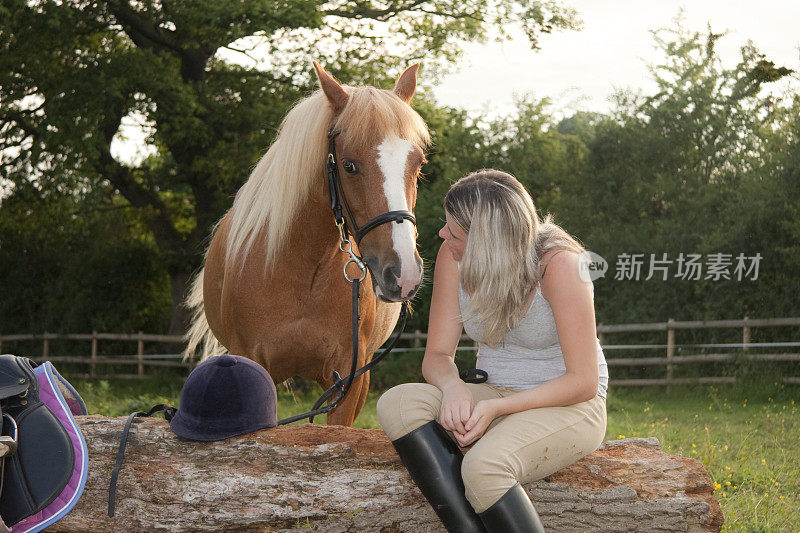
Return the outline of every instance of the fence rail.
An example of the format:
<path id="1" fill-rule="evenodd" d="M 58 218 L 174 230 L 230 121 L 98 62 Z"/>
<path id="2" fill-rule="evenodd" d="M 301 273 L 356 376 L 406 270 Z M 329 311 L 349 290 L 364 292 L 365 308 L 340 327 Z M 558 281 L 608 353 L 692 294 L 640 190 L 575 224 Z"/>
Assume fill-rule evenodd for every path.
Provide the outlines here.
<path id="1" fill-rule="evenodd" d="M 800 341 L 751 343 L 751 328 L 800 326 L 800 317 L 753 319 L 745 317 L 740 320 L 677 321 L 670 318 L 665 322 L 625 324 L 597 324 L 598 338 L 605 353 L 627 350 L 662 350 L 666 356 L 638 357 L 606 357 L 608 366 L 666 366 L 666 377 L 655 379 L 611 379 L 610 384 L 616 386 L 667 386 L 691 383 L 736 383 L 736 376 L 710 376 L 683 378 L 674 376 L 674 366 L 693 363 L 728 362 L 744 359 L 749 361 L 800 362 L 800 353 L 747 353 L 752 349 L 774 348 L 779 349 L 800 347 Z M 192 368 L 195 362 L 184 361 L 180 353 L 145 354 L 144 343 L 172 344 L 183 347 L 184 336 L 143 333 L 105 333 L 96 331 L 88 334 L 60 334 L 52 333 L 0 335 L 0 354 L 5 342 L 42 342 L 41 357 L 35 356 L 31 358 L 59 362 L 86 364 L 90 369 L 89 373 L 80 376 L 97 377 L 97 365 L 125 365 L 136 366 L 136 374 L 115 374 L 114 377 L 143 377 L 145 367 L 171 367 Z M 695 330 L 713 328 L 738 328 L 742 330 L 742 343 L 698 343 L 676 344 L 675 330 Z M 666 331 L 666 344 L 607 344 L 603 342 L 607 335 L 622 333 Z M 50 342 L 65 340 L 91 342 L 90 356 L 50 355 Z M 137 342 L 136 354 L 99 355 L 99 341 Z M 412 333 L 401 333 L 400 339 L 407 342 L 408 346 L 394 348 L 397 353 L 421 350 L 427 340 L 427 333 L 418 330 Z M 676 348 L 687 349 L 719 348 L 740 349 L 743 353 L 715 353 L 676 355 Z M 457 351 L 477 351 L 477 345 L 463 334 Z M 800 384 L 800 377 L 789 376 L 780 378 L 784 384 Z"/>
<path id="2" fill-rule="evenodd" d="M 131 334 L 125 333 L 107 333 L 95 331 L 89 334 L 61 334 L 44 332 L 39 334 L 20 334 L 0 335 L 0 353 L 3 353 L 3 342 L 42 341 L 42 349 L 40 358 L 32 354 L 31 358 L 59 362 L 86 364 L 90 366 L 89 374 L 70 374 L 76 377 L 110 377 L 139 378 L 145 376 L 145 367 L 177 367 L 190 368 L 194 366 L 193 362 L 183 360 L 181 354 L 145 354 L 144 346 L 146 342 L 154 342 L 181 345 L 185 342 L 183 336 L 176 335 L 151 334 L 140 332 Z M 50 343 L 57 340 L 91 341 L 90 357 L 76 356 L 50 356 Z M 100 340 L 107 341 L 137 342 L 137 349 L 135 354 L 108 355 L 99 355 L 99 344 Z M 134 365 L 138 368 L 136 374 L 116 374 L 109 376 L 97 374 L 97 365 Z"/>

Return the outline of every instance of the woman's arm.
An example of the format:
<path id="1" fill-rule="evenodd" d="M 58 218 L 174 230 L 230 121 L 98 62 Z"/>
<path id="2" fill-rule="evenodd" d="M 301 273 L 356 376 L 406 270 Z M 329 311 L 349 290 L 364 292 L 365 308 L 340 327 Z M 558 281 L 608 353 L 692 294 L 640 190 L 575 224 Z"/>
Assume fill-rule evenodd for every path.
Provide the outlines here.
<path id="1" fill-rule="evenodd" d="M 472 411 L 472 395 L 465 383 L 460 379 L 454 356 L 463 328 L 460 318 L 460 309 L 458 299 L 458 285 L 459 279 L 457 263 L 444 243 L 438 253 L 434 272 L 433 291 L 430 309 L 427 342 L 421 369 L 425 380 L 440 389 L 443 394 L 440 422 L 444 428 L 461 433 L 465 432 L 464 424 L 469 418 Z"/>
<path id="2" fill-rule="evenodd" d="M 590 285 L 579 278 L 578 254 L 567 250 L 565 253 L 553 253 L 541 283 L 542 294 L 549 302 L 554 316 L 559 340 L 565 360 L 566 373 L 533 388 L 502 398 L 483 401 L 477 404 L 470 419 L 466 424 L 467 434 L 463 435 L 463 445 L 480 437 L 490 422 L 496 417 L 535 408 L 565 406 L 589 400 L 597 394 L 599 375 L 597 357 L 595 315 Z"/>

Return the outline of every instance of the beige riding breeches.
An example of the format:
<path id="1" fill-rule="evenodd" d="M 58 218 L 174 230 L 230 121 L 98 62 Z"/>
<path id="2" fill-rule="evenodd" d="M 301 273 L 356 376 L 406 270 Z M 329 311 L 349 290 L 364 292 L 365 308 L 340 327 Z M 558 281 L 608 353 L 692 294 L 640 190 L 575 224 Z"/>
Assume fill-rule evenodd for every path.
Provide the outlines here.
<path id="1" fill-rule="evenodd" d="M 599 395 L 590 400 L 569 406 L 532 409 L 498 417 L 490 424 L 482 437 L 471 446 L 464 456 L 461 470 L 467 499 L 478 513 L 485 511 L 518 482 L 523 483 L 541 479 L 575 462 L 596 450 L 603 440 L 606 428 L 606 412 L 605 399 Z M 394 387 L 383 394 L 377 403 L 377 414 L 380 423 L 390 440 L 394 441 L 426 423 L 439 418 L 442 394 L 436 386 L 425 383 L 406 383 Z M 514 389 L 468 383 L 475 404 L 481 400 L 505 397 L 521 391 Z"/>

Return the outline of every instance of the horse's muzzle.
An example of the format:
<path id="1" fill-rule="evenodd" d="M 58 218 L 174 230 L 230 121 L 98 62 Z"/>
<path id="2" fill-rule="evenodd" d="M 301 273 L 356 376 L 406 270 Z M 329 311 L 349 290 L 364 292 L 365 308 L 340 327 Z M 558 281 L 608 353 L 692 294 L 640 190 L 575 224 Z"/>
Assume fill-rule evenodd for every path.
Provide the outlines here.
<path id="1" fill-rule="evenodd" d="M 382 265 L 372 257 L 365 256 L 364 261 L 371 272 L 374 292 L 381 300 L 388 302 L 396 302 L 408 300 L 414 297 L 421 283 L 422 277 L 422 263 L 419 258 L 413 267 L 403 269 L 401 264 L 397 261 L 388 262 Z"/>

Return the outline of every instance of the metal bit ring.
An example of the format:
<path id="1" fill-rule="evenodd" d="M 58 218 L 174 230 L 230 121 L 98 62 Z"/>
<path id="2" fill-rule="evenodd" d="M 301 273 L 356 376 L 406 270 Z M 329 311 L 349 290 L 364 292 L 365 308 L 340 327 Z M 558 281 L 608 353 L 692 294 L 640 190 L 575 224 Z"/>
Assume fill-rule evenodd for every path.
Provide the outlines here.
<path id="1" fill-rule="evenodd" d="M 362 272 L 362 274 L 359 281 L 363 281 L 366 277 L 367 270 L 365 266 L 362 261 L 355 257 L 351 257 L 345 264 L 343 268 L 343 272 L 344 276 L 347 281 L 352 283 L 354 280 L 349 277 L 347 271 L 348 264 L 355 263 Z"/>

